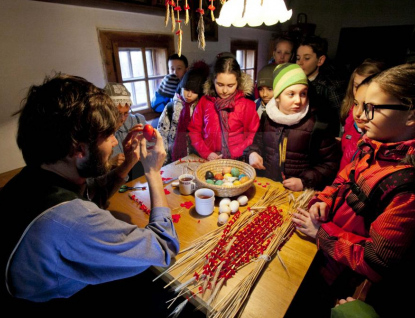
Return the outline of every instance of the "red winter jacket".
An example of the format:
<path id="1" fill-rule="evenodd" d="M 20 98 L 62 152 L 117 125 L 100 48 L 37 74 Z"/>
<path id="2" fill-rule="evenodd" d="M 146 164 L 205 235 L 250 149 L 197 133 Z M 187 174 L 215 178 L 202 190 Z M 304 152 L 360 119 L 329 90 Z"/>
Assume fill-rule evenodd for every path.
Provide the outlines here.
<path id="1" fill-rule="evenodd" d="M 402 284 L 409 284 L 408 288 L 415 280 L 415 185 L 411 190 L 395 194 L 392 199 L 383 211 L 374 210 L 375 219 L 366 226 L 363 217 L 356 214 L 348 203 L 348 199 L 351 195 L 351 191 L 348 186 L 350 171 L 354 168 L 356 183 L 365 193 L 374 188 L 381 178 L 395 171 L 412 166 L 401 162 L 408 154 L 415 155 L 415 140 L 386 144 L 374 141 L 364 135 L 358 144 L 361 151 L 360 155 L 340 172 L 331 186 L 326 187 L 323 191 L 310 201 L 309 206 L 313 205 L 316 201 L 322 201 L 327 203 L 330 214 L 329 221 L 322 224 L 318 231 L 316 238 L 318 247 L 326 256 L 327 262 L 322 272 L 328 282 L 332 281 L 347 267 L 377 284 L 372 285 L 370 292 L 379 290 L 374 300 L 377 304 L 376 309 L 389 305 L 392 312 L 396 307 L 408 305 L 401 303 L 405 297 L 410 298 L 415 295 L 414 289 L 410 288 L 410 294 L 404 290 Z M 394 296 L 401 305 L 389 301 Z"/>
<path id="2" fill-rule="evenodd" d="M 219 115 L 215 107 L 212 96 L 203 96 L 200 100 L 194 111 L 191 122 L 188 127 L 189 135 L 192 145 L 201 157 L 205 159 L 213 152 L 222 153 L 222 134 Z M 253 89 L 251 84 L 250 88 L 238 91 L 235 97 L 235 109 L 228 114 L 229 132 L 229 146 L 232 159 L 236 159 L 242 156 L 245 149 L 252 144 L 255 134 L 259 126 L 259 119 L 254 102 L 244 97 L 245 91 L 249 92 Z M 209 90 L 211 86 L 208 82 L 205 86 L 205 93 Z M 243 81 L 248 82 L 246 75 Z"/>

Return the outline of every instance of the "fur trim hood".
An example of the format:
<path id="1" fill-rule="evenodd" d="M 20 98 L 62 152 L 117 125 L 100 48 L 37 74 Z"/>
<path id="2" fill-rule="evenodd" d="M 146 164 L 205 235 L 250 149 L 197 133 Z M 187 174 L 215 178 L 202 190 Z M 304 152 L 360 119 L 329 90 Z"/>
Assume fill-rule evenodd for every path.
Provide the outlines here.
<path id="1" fill-rule="evenodd" d="M 250 75 L 246 74 L 247 73 L 242 72 L 241 78 L 238 85 L 238 90 L 244 91 L 243 92 L 245 96 L 246 96 L 252 93 L 253 91 L 254 85 L 253 80 Z M 218 96 L 217 95 L 214 87 L 213 78 L 214 77 L 210 76 L 203 86 L 203 91 L 204 95 L 214 97 Z"/>

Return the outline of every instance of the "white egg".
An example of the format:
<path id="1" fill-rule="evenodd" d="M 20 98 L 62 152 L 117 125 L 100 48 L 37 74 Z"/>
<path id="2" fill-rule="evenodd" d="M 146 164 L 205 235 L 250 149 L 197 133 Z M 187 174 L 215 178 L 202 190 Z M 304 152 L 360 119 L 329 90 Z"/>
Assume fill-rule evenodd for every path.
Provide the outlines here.
<path id="1" fill-rule="evenodd" d="M 239 202 L 236 200 L 232 200 L 229 206 L 231 211 L 231 213 L 236 213 L 239 209 Z"/>
<path id="2" fill-rule="evenodd" d="M 221 206 L 222 204 L 229 205 L 231 201 L 230 198 L 224 198 L 220 201 L 219 206 Z"/>
<path id="3" fill-rule="evenodd" d="M 233 187 L 233 183 L 231 182 L 227 182 L 229 181 L 225 182 L 222 184 L 222 186 L 227 187 Z"/>
<path id="4" fill-rule="evenodd" d="M 223 204 L 219 206 L 219 212 L 220 214 L 224 213 L 227 214 L 231 213 L 231 209 L 229 205 Z"/>
<path id="5" fill-rule="evenodd" d="M 247 204 L 248 202 L 248 197 L 246 195 L 242 195 L 238 197 L 237 200 L 241 206 L 243 206 Z"/>
<path id="6" fill-rule="evenodd" d="M 229 214 L 225 213 L 221 213 L 220 215 L 219 213 L 218 219 L 218 223 L 221 224 L 225 224 L 228 220 L 229 218 Z"/>
<path id="7" fill-rule="evenodd" d="M 226 177 L 223 179 L 227 181 L 226 182 L 234 183 L 232 182 L 234 181 L 239 178 L 233 177 Z"/>

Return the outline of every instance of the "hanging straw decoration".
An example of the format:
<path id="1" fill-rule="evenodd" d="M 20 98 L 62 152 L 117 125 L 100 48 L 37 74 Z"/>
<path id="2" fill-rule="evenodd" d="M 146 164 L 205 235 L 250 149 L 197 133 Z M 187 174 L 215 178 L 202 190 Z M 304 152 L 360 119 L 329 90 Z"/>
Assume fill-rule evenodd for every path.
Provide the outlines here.
<path id="1" fill-rule="evenodd" d="M 165 27 L 167 27 L 170 16 L 170 13 L 169 0 L 166 0 L 165 3 L 166 8 L 165 19 Z"/>
<path id="2" fill-rule="evenodd" d="M 184 249 L 179 253 L 186 253 L 156 279 L 167 273 L 177 269 L 181 270 L 165 288 L 180 279 L 188 279 L 174 289 L 179 294 L 170 301 L 169 308 L 181 295 L 187 298 L 173 310 L 176 318 L 190 299 L 197 296 L 204 300 L 208 306 L 207 318 L 228 318 L 235 317 L 244 305 L 252 289 L 265 266 L 276 256 L 289 275 L 288 269 L 279 257 L 278 252 L 288 240 L 295 231 L 295 226 L 290 217 L 297 207 L 305 208 L 315 192 L 306 188 L 296 199 L 292 192 L 281 187 L 270 186 L 260 200 L 247 210 L 236 212 L 228 222 L 224 229 L 220 228 L 206 234 L 193 242 L 188 248 Z M 234 288 L 219 297 L 221 289 L 229 279 L 238 274 L 238 270 L 249 265 L 248 272 Z M 276 207 L 281 205 L 289 206 L 285 211 Z"/>
<path id="3" fill-rule="evenodd" d="M 177 19 L 176 21 L 178 25 L 178 30 L 176 33 L 177 36 L 178 34 L 178 44 L 177 53 L 179 57 L 181 56 L 182 40 L 182 35 L 183 31 L 181 29 L 181 22 L 179 12 L 180 14 L 181 8 L 179 4 L 179 0 L 177 0 L 177 5 L 174 9 L 176 12 L 177 10 Z"/>
<path id="4" fill-rule="evenodd" d="M 176 6 L 175 2 L 173 1 L 175 0 L 171 0 L 170 2 L 171 16 L 171 20 L 172 24 L 171 28 L 171 32 L 174 32 L 175 30 L 176 25 L 175 24 L 175 20 L 174 9 Z"/>
<path id="5" fill-rule="evenodd" d="M 199 0 L 199 7 L 196 11 L 200 13 L 200 15 L 197 28 L 198 32 L 198 47 L 201 49 L 205 50 L 205 44 L 204 27 L 204 23 L 203 19 L 204 11 L 202 7 L 202 0 Z"/>
<path id="6" fill-rule="evenodd" d="M 185 13 L 185 25 L 188 25 L 189 21 L 189 14 L 190 6 L 188 4 L 188 0 L 185 0 L 185 7 L 184 5 Z"/>
<path id="7" fill-rule="evenodd" d="M 210 11 L 211 13 L 211 20 L 214 21 L 215 21 L 215 19 L 214 12 L 215 8 L 213 4 L 214 0 L 210 0 L 211 2 L 211 3 L 208 7 L 209 10 L 212 10 Z"/>

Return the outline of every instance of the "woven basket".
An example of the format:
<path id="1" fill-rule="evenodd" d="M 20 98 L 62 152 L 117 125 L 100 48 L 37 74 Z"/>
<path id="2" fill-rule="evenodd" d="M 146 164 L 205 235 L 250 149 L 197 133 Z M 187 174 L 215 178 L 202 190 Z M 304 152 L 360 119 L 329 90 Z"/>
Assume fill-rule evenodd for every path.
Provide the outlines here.
<path id="1" fill-rule="evenodd" d="M 215 192 L 215 196 L 222 197 L 232 197 L 237 196 L 243 193 L 249 189 L 252 185 L 256 176 L 256 172 L 254 168 L 248 164 L 241 161 L 234 160 L 230 159 L 219 159 L 206 162 L 202 164 L 197 168 L 195 173 L 196 177 L 196 183 L 199 188 L 207 188 L 211 189 Z M 248 176 L 250 180 L 239 185 L 229 187 L 210 184 L 206 182 L 205 177 L 206 172 L 210 171 L 214 174 L 218 173 L 222 173 L 224 167 L 238 168 L 240 172 Z"/>

